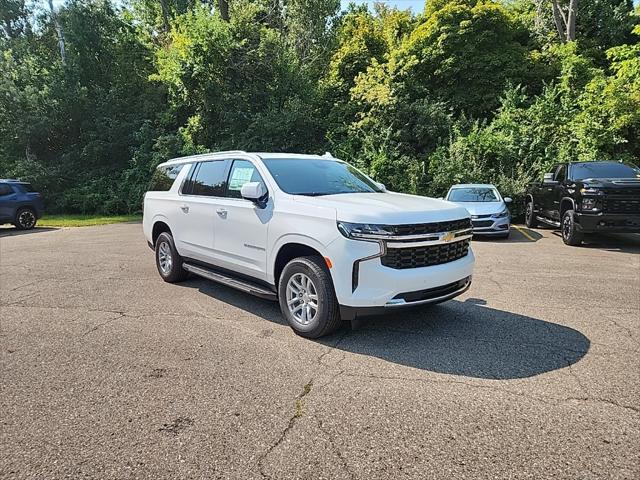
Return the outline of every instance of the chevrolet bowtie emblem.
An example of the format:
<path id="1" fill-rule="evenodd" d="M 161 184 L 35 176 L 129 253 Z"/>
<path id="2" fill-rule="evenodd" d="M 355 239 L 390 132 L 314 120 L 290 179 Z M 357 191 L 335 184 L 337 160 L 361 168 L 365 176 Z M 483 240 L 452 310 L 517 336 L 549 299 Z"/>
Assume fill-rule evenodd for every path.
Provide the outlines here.
<path id="1" fill-rule="evenodd" d="M 455 236 L 454 232 L 446 232 L 441 236 L 441 240 L 445 242 L 449 242 L 453 240 L 455 237 Z"/>

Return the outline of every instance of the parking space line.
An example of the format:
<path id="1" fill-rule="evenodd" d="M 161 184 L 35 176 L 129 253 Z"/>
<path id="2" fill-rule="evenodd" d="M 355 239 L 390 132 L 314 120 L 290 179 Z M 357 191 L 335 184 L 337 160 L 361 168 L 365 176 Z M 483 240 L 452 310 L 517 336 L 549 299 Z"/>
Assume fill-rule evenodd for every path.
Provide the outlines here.
<path id="1" fill-rule="evenodd" d="M 523 229 L 515 225 L 512 225 L 515 229 L 528 239 L 533 242 L 535 242 L 535 239 L 527 232 Z"/>

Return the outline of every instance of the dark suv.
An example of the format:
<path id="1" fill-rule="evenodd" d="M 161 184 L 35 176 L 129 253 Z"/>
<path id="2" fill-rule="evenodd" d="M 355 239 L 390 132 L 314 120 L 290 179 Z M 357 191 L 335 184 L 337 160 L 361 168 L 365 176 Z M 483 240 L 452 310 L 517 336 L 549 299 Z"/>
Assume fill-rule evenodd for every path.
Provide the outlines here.
<path id="1" fill-rule="evenodd" d="M 26 230 L 34 228 L 38 219 L 43 215 L 44 209 L 42 198 L 40 193 L 35 192 L 31 184 L 17 180 L 7 179 L 0 179 L 0 224 L 7 223 L 11 223 L 21 230 Z"/>
<path id="2" fill-rule="evenodd" d="M 610 161 L 594 161 L 592 162 L 575 162 L 559 165 L 554 172 L 545 174 L 541 182 L 530 185 L 526 197 L 526 225 L 534 228 L 539 222 L 560 228 L 564 242 L 569 245 L 579 245 L 585 233 L 599 232 L 640 233 L 640 170 L 634 165 Z"/>

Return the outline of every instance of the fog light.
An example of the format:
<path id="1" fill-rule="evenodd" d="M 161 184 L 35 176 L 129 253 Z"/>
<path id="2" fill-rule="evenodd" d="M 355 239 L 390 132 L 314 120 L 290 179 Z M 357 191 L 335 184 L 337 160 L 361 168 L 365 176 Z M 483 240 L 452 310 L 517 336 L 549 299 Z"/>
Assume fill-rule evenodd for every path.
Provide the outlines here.
<path id="1" fill-rule="evenodd" d="M 583 198 L 582 201 L 582 209 L 585 210 L 592 210 L 596 208 L 596 204 L 597 202 L 595 198 Z"/>

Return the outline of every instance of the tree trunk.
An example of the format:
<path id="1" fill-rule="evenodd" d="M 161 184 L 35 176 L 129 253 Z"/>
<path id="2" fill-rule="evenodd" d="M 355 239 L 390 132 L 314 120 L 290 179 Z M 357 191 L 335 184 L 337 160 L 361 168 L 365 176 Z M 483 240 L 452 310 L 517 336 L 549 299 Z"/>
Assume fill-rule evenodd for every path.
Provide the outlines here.
<path id="1" fill-rule="evenodd" d="M 574 41 L 576 34 L 576 20 L 577 12 L 578 0 L 570 0 L 568 13 L 567 18 L 567 33 L 566 37 L 567 41 Z"/>
<path id="2" fill-rule="evenodd" d="M 559 5 L 557 0 L 552 0 L 552 6 L 554 21 L 559 37 L 562 42 L 574 41 L 576 36 L 576 21 L 578 0 L 570 0 L 566 14 L 560 5 Z"/>
<path id="3" fill-rule="evenodd" d="M 55 27 L 57 33 L 60 52 L 62 64 L 64 65 L 66 62 L 66 60 L 64 34 L 63 30 L 53 6 L 52 0 L 48 0 L 49 5 L 52 17 Z"/>
<path id="4" fill-rule="evenodd" d="M 169 31 L 170 27 L 169 22 L 169 11 L 168 6 L 166 2 L 166 0 L 159 0 L 160 2 L 162 14 L 163 24 L 163 28 L 165 33 Z"/>
<path id="5" fill-rule="evenodd" d="M 227 0 L 218 0 L 218 9 L 219 7 L 221 17 L 224 21 L 229 22 L 230 19 L 229 14 L 229 1 Z"/>
<path id="6" fill-rule="evenodd" d="M 565 38 L 564 25 L 564 19 L 562 11 L 558 5 L 557 0 L 552 0 L 553 17 L 557 32 L 561 41 L 564 42 L 566 37 Z"/>

